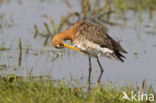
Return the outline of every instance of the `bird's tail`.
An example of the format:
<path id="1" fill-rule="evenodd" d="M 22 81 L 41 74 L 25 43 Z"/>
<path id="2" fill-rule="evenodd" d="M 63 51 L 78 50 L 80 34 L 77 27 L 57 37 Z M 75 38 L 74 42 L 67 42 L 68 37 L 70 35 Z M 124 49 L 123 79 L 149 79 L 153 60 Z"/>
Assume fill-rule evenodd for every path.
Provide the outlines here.
<path id="1" fill-rule="evenodd" d="M 121 61 L 122 62 L 124 62 L 123 58 L 127 58 L 118 51 L 114 51 L 113 56 L 115 58 Z"/>

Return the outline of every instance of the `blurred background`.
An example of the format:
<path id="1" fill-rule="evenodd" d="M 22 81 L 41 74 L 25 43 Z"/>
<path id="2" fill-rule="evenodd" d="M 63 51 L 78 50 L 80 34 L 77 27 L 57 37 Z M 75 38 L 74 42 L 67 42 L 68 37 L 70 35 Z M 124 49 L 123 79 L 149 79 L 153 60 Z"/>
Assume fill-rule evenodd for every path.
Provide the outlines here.
<path id="1" fill-rule="evenodd" d="M 54 35 L 71 27 L 75 23 L 80 20 L 87 20 L 100 26 L 112 37 L 121 44 L 124 49 L 129 52 L 125 55 L 127 58 L 124 63 L 118 62 L 120 61 L 110 60 L 106 58 L 99 58 L 104 68 L 104 73 L 102 77 L 102 82 L 109 81 L 120 81 L 118 82 L 131 81 L 140 82 L 145 79 L 150 83 L 155 83 L 156 79 L 156 37 L 156 0 L 0 0 L 0 75 L 2 76 L 11 75 L 26 76 L 29 74 L 35 76 L 46 75 L 50 75 L 53 80 L 69 80 L 69 79 L 81 81 L 83 83 L 87 82 L 88 76 L 88 58 L 85 56 L 72 50 L 67 49 L 63 49 L 59 50 L 54 48 L 51 44 L 51 40 Z M 92 82 L 95 83 L 100 73 L 100 69 L 94 59 L 92 59 L 93 70 L 92 73 Z M 70 40 L 66 42 L 70 44 Z"/>

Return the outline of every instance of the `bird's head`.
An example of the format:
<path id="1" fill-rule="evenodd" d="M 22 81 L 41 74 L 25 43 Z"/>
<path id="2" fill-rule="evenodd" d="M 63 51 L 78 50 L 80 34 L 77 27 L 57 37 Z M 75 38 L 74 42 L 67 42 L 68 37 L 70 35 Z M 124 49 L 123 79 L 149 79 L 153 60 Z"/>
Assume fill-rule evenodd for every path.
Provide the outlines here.
<path id="1" fill-rule="evenodd" d="M 65 43 L 64 44 L 64 39 L 59 35 L 55 35 L 52 40 L 52 45 L 56 48 L 60 49 L 61 48 L 66 48 L 64 47 L 68 48 L 78 51 L 82 51 L 80 49 L 76 48 Z"/>
<path id="2" fill-rule="evenodd" d="M 81 51 L 81 50 L 73 46 L 67 45 L 69 44 L 64 43 L 64 41 L 69 40 L 73 41 L 75 39 L 76 31 L 76 26 L 73 26 L 73 27 L 63 32 L 57 34 L 53 37 L 52 41 L 52 45 L 56 48 L 66 48 L 64 47 L 68 48 L 73 49 L 77 51 Z"/>
<path id="3" fill-rule="evenodd" d="M 64 43 L 62 39 L 56 36 L 54 36 L 54 38 L 52 40 L 52 45 L 56 48 L 64 48 Z"/>

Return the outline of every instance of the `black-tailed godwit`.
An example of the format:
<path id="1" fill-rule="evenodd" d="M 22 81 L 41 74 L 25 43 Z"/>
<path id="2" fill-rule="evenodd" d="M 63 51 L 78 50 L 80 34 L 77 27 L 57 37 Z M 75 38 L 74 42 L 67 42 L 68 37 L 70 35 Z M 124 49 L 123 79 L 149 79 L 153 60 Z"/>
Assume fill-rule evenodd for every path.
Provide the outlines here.
<path id="1" fill-rule="evenodd" d="M 97 59 L 97 62 L 101 70 L 98 80 L 99 83 L 104 70 L 99 60 L 99 57 L 102 56 L 107 57 L 111 59 L 116 59 L 122 62 L 125 61 L 122 59 L 126 57 L 121 54 L 122 53 L 127 53 L 120 45 L 120 44 L 113 39 L 101 28 L 93 24 L 86 21 L 79 21 L 73 26 L 69 29 L 63 32 L 56 34 L 53 38 L 52 43 L 54 47 L 58 48 L 62 48 L 66 47 L 72 49 L 73 49 L 82 53 L 88 56 L 89 58 L 89 73 L 88 80 L 90 83 L 91 72 L 92 68 L 91 63 L 91 57 L 93 57 Z M 71 40 L 72 44 L 72 46 L 69 45 L 63 42 L 66 40 Z"/>

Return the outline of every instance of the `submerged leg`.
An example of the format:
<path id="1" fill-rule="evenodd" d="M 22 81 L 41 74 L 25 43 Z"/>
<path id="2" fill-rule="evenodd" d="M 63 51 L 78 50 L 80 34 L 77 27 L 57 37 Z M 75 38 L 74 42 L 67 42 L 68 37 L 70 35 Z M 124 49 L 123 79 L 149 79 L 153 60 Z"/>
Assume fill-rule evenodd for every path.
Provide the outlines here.
<path id="1" fill-rule="evenodd" d="M 88 82 L 88 89 L 90 89 L 90 81 L 92 68 L 91 62 L 91 58 L 89 56 L 89 69 Z"/>
<path id="2" fill-rule="evenodd" d="M 102 75 L 104 71 L 104 70 L 97 56 L 97 61 L 101 70 L 100 73 L 99 77 L 97 82 L 99 83 L 101 80 Z"/>

